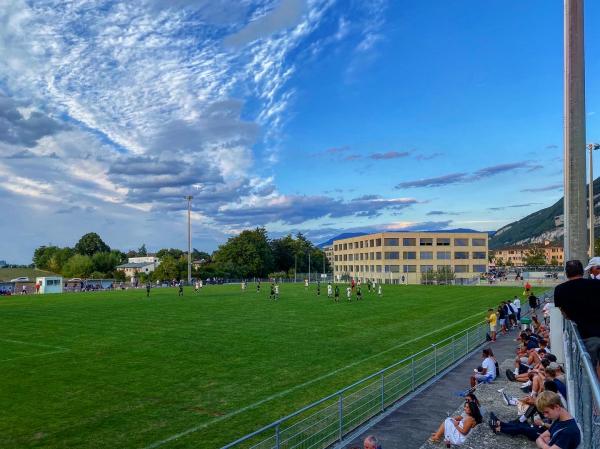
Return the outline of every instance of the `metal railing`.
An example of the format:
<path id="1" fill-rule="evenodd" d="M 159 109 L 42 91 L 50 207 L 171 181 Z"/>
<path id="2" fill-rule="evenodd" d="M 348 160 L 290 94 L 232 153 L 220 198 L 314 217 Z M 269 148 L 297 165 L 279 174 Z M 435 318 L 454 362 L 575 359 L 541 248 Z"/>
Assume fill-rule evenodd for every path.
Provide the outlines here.
<path id="1" fill-rule="evenodd" d="M 485 342 L 488 328 L 488 324 L 477 324 L 434 344 L 427 348 L 397 362 L 330 395 L 302 408 L 223 447 L 222 449 L 238 448 L 253 449 L 320 449 L 342 440 L 344 436 L 426 382 Z"/>
<path id="2" fill-rule="evenodd" d="M 565 334 L 565 349 L 566 373 L 568 381 L 569 408 L 582 430 L 582 440 L 581 447 L 588 449 L 600 449 L 600 385 L 595 368 L 592 364 L 589 354 L 575 324 L 569 320 L 565 320 L 564 328 Z"/>

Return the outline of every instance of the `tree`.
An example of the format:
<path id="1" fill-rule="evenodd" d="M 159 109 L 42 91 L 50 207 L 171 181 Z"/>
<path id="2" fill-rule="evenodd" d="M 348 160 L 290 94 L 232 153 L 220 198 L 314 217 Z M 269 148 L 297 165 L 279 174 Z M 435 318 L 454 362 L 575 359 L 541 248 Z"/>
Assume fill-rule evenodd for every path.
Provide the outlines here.
<path id="1" fill-rule="evenodd" d="M 172 248 L 168 249 L 163 248 L 156 253 L 156 255 L 161 261 L 163 257 L 164 257 L 168 255 L 172 257 L 173 259 L 177 259 L 181 258 L 184 254 L 185 253 L 181 250 Z"/>
<path id="2" fill-rule="evenodd" d="M 211 261 L 211 255 L 206 252 L 197 250 L 196 248 L 193 248 L 192 253 L 192 260 L 195 261 L 199 261 L 204 260 L 204 263 L 207 263 Z"/>
<path id="3" fill-rule="evenodd" d="M 450 266 L 438 266 L 437 270 L 435 273 L 435 278 L 438 284 L 444 284 L 451 283 L 455 278 L 454 272 Z"/>
<path id="4" fill-rule="evenodd" d="M 177 264 L 176 260 L 171 256 L 167 254 L 161 258 L 161 262 L 152 274 L 153 280 L 170 280 L 180 278 L 180 273 Z"/>
<path id="5" fill-rule="evenodd" d="M 56 273 L 61 273 L 64 265 L 71 256 L 74 255 L 74 250 L 68 247 L 62 248 L 55 246 L 41 246 L 34 251 L 33 262 L 37 268 L 47 270 Z"/>
<path id="6" fill-rule="evenodd" d="M 505 263 L 502 257 L 501 257 L 496 260 L 496 265 L 499 267 L 504 267 L 505 265 Z"/>
<path id="7" fill-rule="evenodd" d="M 87 256 L 88 255 L 75 254 L 66 262 L 63 268 L 62 272 L 64 276 L 69 277 L 74 277 L 85 278 L 89 276 L 93 271 L 93 265 L 91 257 Z"/>
<path id="8" fill-rule="evenodd" d="M 271 272 L 274 265 L 272 251 L 265 228 L 257 228 L 253 230 L 245 230 L 237 236 L 231 238 L 214 253 L 213 259 L 217 267 L 233 276 L 237 276 L 246 278 L 253 277 L 265 277 Z"/>
<path id="9" fill-rule="evenodd" d="M 101 252 L 97 253 L 92 256 L 93 270 L 101 273 L 108 274 L 112 274 L 114 271 L 116 266 L 121 263 L 121 259 L 118 254 L 114 252 Z"/>
<path id="10" fill-rule="evenodd" d="M 91 256 L 99 252 L 110 252 L 110 248 L 100 237 L 97 233 L 92 232 L 84 235 L 81 238 L 75 246 L 75 250 L 78 254 L 83 255 Z"/>
<path id="11" fill-rule="evenodd" d="M 137 255 L 141 257 L 147 256 L 147 252 L 146 245 L 143 243 L 139 249 L 138 248 Z"/>
<path id="12" fill-rule="evenodd" d="M 558 266 L 559 264 L 558 260 L 557 260 L 556 256 L 552 256 L 550 263 L 551 266 Z"/>
<path id="13" fill-rule="evenodd" d="M 537 246 L 533 246 L 525 252 L 525 265 L 530 266 L 542 266 L 547 264 L 545 254 L 545 252 L 543 248 Z"/>

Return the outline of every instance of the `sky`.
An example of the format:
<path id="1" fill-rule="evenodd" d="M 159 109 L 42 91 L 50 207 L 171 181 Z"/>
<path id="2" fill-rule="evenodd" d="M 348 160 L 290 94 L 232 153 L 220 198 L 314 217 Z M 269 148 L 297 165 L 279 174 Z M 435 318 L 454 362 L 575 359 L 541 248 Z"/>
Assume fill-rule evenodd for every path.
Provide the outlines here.
<path id="1" fill-rule="evenodd" d="M 246 228 L 264 225 L 273 237 L 302 231 L 317 243 L 345 231 L 378 230 L 496 229 L 555 202 L 562 196 L 563 0 L 454 0 L 368 0 L 150 0 L 112 1 L 0 0 L 0 211 L 0 258 L 13 263 L 29 263 L 34 249 L 41 245 L 73 246 L 82 234 L 95 231 L 112 247 L 121 249 L 187 247 L 187 195 L 192 195 L 193 247 L 209 251 Z M 600 40 L 594 38 L 593 24 L 600 20 L 600 3 L 586 1 L 586 100 L 588 141 L 600 141 Z"/>

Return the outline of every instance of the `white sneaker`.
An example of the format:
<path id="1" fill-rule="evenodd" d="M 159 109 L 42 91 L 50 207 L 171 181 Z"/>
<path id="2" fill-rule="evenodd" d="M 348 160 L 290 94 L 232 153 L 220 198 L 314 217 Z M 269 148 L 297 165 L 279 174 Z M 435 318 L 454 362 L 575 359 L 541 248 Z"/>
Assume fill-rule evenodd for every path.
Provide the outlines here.
<path id="1" fill-rule="evenodd" d="M 521 384 L 520 388 L 525 388 L 532 385 L 532 383 L 529 379 L 528 381 L 522 384 Z"/>
<path id="2" fill-rule="evenodd" d="M 518 402 L 518 399 L 514 397 L 511 397 L 509 400 L 509 405 L 511 405 L 516 406 Z"/>

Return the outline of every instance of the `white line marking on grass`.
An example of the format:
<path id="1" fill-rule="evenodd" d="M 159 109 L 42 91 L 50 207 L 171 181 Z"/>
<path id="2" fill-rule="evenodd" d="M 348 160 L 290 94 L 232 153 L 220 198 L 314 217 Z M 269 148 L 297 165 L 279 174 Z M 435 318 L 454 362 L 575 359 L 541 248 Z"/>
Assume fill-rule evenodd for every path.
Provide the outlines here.
<path id="1" fill-rule="evenodd" d="M 5 359 L 0 360 L 0 363 L 5 362 L 11 361 L 19 359 L 30 358 L 35 357 L 44 356 L 61 353 L 69 352 L 71 350 L 67 349 L 61 349 L 59 350 L 53 351 L 35 354 L 21 356 Z"/>
<path id="2" fill-rule="evenodd" d="M 0 338 L 0 341 L 25 345 L 35 346 L 44 348 L 48 348 L 60 350 L 70 350 L 70 349 L 62 347 L 37 343 L 28 342 L 17 340 L 8 339 Z"/>
<path id="3" fill-rule="evenodd" d="M 286 395 L 294 391 L 312 384 L 319 381 L 327 378 L 372 359 L 414 342 L 418 341 L 424 338 L 438 333 L 442 331 L 455 326 L 460 323 L 478 316 L 482 316 L 482 312 L 477 313 L 469 316 L 410 340 L 394 346 L 378 353 L 354 362 L 313 379 L 280 392 L 267 397 L 261 400 L 199 425 L 195 426 L 145 447 L 144 449 L 154 449 L 182 437 L 198 431 L 224 420 L 228 419 L 246 411 L 250 410 L 272 400 Z"/>

